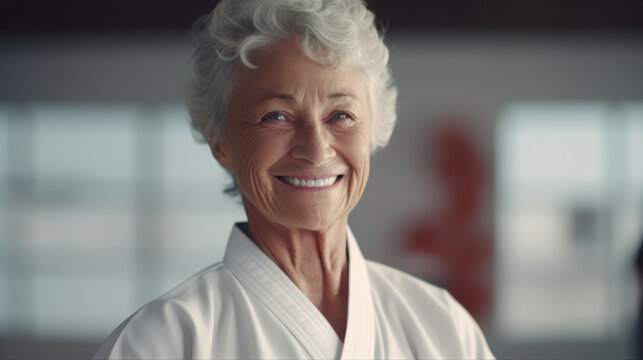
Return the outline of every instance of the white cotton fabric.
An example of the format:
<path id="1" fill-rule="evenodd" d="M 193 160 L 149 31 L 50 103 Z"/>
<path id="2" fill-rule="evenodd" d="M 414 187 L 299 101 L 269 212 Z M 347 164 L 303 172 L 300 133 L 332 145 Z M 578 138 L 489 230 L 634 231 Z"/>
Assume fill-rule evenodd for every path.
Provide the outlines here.
<path id="1" fill-rule="evenodd" d="M 445 291 L 392 268 L 364 260 L 353 235 L 348 230 L 349 280 L 349 297 L 347 326 L 344 344 L 321 313 L 282 271 L 235 225 L 230 236 L 223 261 L 202 271 L 164 295 L 146 305 L 126 320 L 114 331 L 96 354 L 95 359 L 300 359 L 343 359 L 410 358 L 489 359 L 494 358 L 479 328 L 469 314 Z"/>

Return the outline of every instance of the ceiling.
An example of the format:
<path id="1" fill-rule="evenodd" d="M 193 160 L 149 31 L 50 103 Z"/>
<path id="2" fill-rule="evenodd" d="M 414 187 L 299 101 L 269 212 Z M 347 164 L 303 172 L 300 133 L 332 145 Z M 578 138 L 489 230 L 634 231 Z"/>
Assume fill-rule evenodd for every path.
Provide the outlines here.
<path id="1" fill-rule="evenodd" d="M 438 31 L 561 32 L 619 32 L 643 34 L 643 0 L 469 0 L 367 0 L 369 6 L 377 15 L 381 23 L 391 31 L 434 30 Z M 206 0 L 172 1 L 167 0 L 5 0 L 0 3 L 0 36 L 7 37 L 18 35 L 63 34 L 186 33 L 197 17 L 210 11 L 218 1 Z"/>

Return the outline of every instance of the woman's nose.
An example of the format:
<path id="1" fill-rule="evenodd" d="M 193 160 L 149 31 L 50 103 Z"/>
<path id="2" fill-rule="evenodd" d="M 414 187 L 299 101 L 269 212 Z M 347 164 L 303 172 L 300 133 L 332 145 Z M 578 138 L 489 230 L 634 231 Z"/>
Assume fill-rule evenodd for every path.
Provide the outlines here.
<path id="1" fill-rule="evenodd" d="M 312 126 L 309 126 L 299 129 L 296 134 L 295 144 L 291 153 L 294 158 L 307 161 L 312 164 L 317 165 L 323 164 L 327 162 L 335 156 L 335 151 L 331 145 L 330 138 L 330 134 L 320 125 L 316 125 Z"/>

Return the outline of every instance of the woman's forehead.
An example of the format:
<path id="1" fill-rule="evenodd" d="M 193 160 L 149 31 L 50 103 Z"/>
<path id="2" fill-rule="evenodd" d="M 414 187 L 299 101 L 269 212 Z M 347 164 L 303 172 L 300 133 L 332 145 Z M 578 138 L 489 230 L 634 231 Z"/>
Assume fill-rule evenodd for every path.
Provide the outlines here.
<path id="1" fill-rule="evenodd" d="M 279 42 L 263 52 L 256 63 L 257 68 L 240 67 L 237 85 L 234 94 L 250 97 L 255 103 L 272 98 L 287 100 L 300 98 L 306 96 L 312 96 L 322 99 L 335 100 L 340 98 L 360 100 L 366 97 L 365 77 L 362 71 L 357 69 L 349 70 L 332 69 L 319 64 L 307 58 L 294 42 L 288 43 Z"/>

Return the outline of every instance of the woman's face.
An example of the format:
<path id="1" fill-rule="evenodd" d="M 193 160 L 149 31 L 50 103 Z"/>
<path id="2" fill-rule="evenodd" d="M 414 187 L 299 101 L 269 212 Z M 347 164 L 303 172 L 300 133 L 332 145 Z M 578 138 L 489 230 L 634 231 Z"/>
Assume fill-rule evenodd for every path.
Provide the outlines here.
<path id="1" fill-rule="evenodd" d="M 241 65 L 235 89 L 231 94 L 228 105 L 228 121 L 223 140 L 213 146 L 213 152 L 223 167 L 235 174 L 249 220 L 265 221 L 295 228 L 318 231 L 326 229 L 341 220 L 345 221 L 363 192 L 369 172 L 370 110 L 365 76 L 361 70 L 335 70 L 326 68 L 308 59 L 293 41 L 283 41 L 275 44 L 265 51 L 257 53 L 253 61 L 259 67 L 253 70 Z"/>

